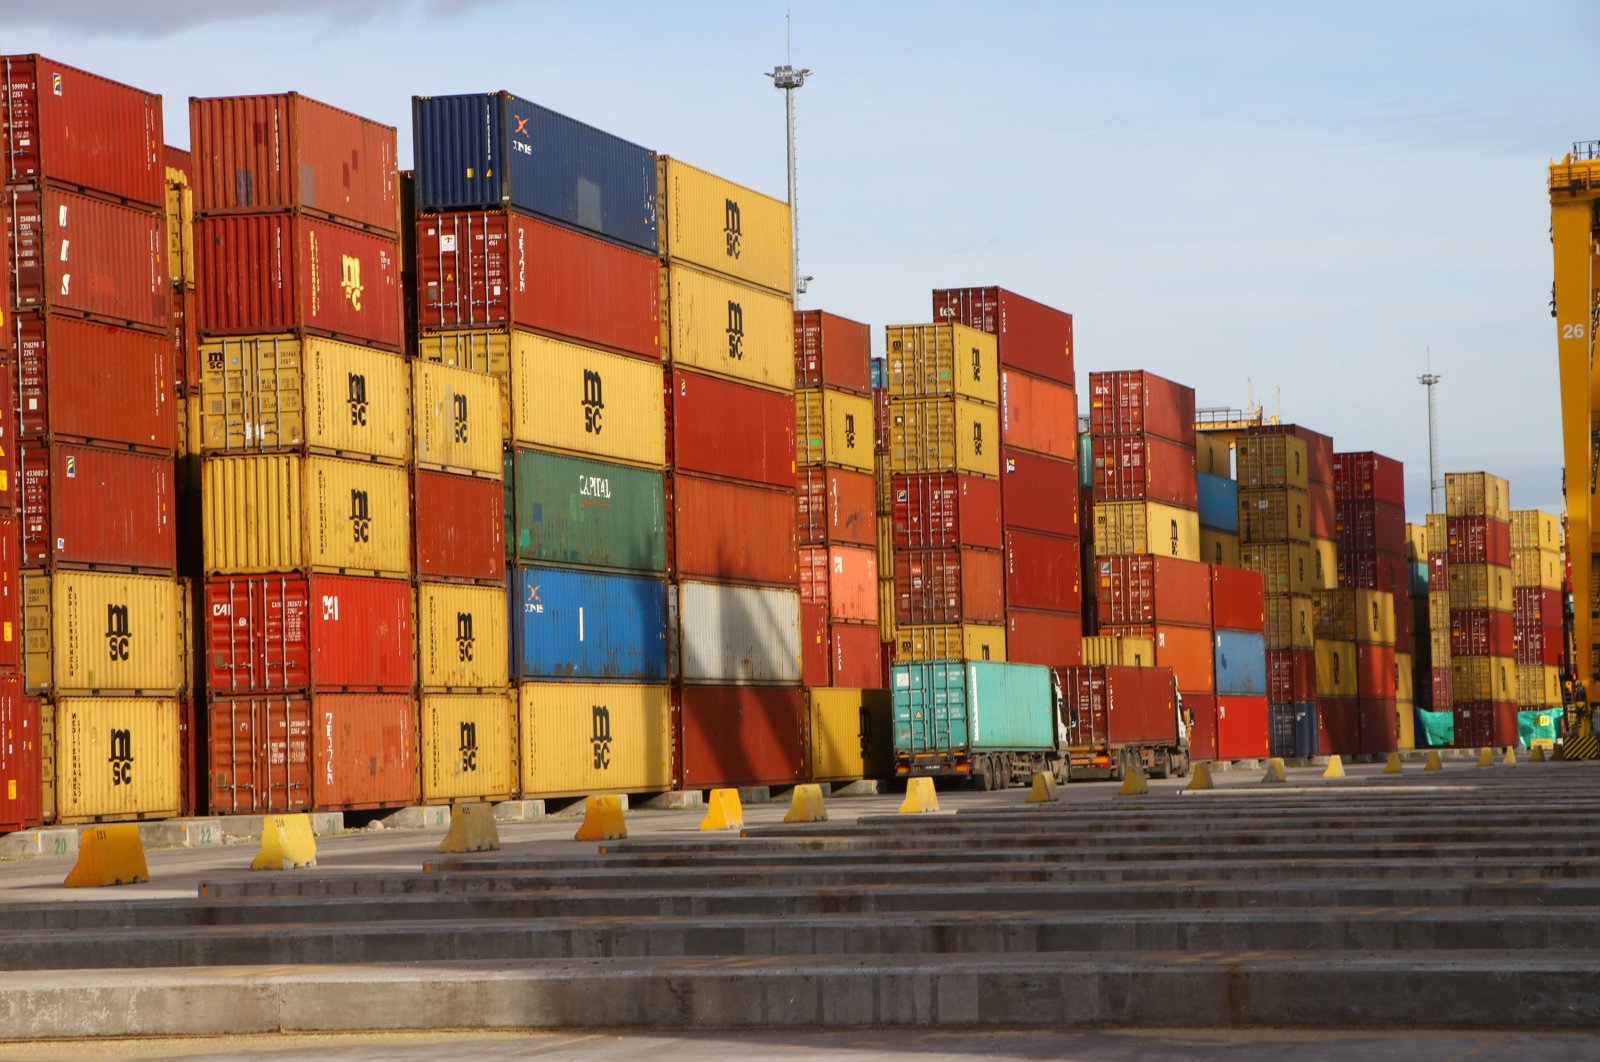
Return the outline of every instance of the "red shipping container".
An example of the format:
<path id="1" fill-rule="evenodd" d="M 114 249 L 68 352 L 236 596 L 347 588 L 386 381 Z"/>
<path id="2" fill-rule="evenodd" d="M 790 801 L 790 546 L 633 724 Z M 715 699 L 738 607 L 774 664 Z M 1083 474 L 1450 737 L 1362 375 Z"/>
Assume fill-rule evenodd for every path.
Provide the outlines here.
<path id="1" fill-rule="evenodd" d="M 1447 517 L 1447 548 L 1446 555 L 1448 563 L 1486 563 L 1503 566 L 1512 565 L 1510 524 L 1483 516 Z"/>
<path id="2" fill-rule="evenodd" d="M 1403 506 L 1380 501 L 1336 499 L 1335 510 L 1336 539 L 1341 553 L 1364 554 L 1378 553 L 1399 555 L 1404 560 L 1407 546 L 1405 516 Z"/>
<path id="3" fill-rule="evenodd" d="M 5 168 L 1 184 L 10 185 L 43 180 L 157 208 L 163 204 L 163 117 L 161 97 L 36 55 L 11 55 L 0 58 L 5 68 L 5 121 L 0 124 L 0 156 Z"/>
<path id="4" fill-rule="evenodd" d="M 1445 667 L 1433 667 L 1430 674 L 1430 685 L 1434 710 L 1449 710 L 1453 704 L 1453 672 L 1447 663 Z"/>
<path id="5" fill-rule="evenodd" d="M 306 690 L 349 692 L 409 689 L 414 684 L 413 599 L 409 580 L 325 575 L 284 574 L 259 576 L 212 576 L 205 580 L 205 630 L 206 686 L 212 694 Z"/>
<path id="6" fill-rule="evenodd" d="M 1078 451 L 1077 410 L 1076 395 L 1070 386 L 1033 377 L 1021 372 L 1007 370 L 1000 373 L 1000 414 L 1003 446 L 1075 461 Z"/>
<path id="7" fill-rule="evenodd" d="M 1075 380 L 1073 353 L 1073 320 L 1072 315 L 998 287 L 937 289 L 933 293 L 933 313 L 935 321 L 951 320 L 996 336 L 1001 368 L 1015 368 L 1046 379 L 1073 385 Z"/>
<path id="8" fill-rule="evenodd" d="M 1081 553 L 1076 539 L 1059 538 L 1021 531 L 1008 531 L 1005 536 L 1005 602 L 1008 607 L 1068 612 L 1081 610 Z"/>
<path id="9" fill-rule="evenodd" d="M 700 789 L 744 785 L 792 785 L 805 780 L 806 697 L 799 686 L 674 686 L 674 770 L 677 789 Z"/>
<path id="10" fill-rule="evenodd" d="M 1313 650 L 1267 649 L 1266 654 L 1268 685 L 1268 701 L 1272 704 L 1286 704 L 1310 702 L 1316 699 L 1315 684 L 1315 654 Z"/>
<path id="11" fill-rule="evenodd" d="M 1333 485 L 1339 499 L 1360 499 L 1385 503 L 1403 507 L 1405 500 L 1402 462 L 1374 452 L 1345 452 L 1332 454 Z"/>
<path id="12" fill-rule="evenodd" d="M 58 563 L 73 567 L 99 567 L 170 573 L 176 567 L 176 538 L 173 516 L 175 500 L 175 467 L 172 457 L 61 443 L 49 446 L 26 444 L 21 448 L 23 536 L 22 568 L 34 568 Z"/>
<path id="13" fill-rule="evenodd" d="M 22 596 L 20 558 L 21 552 L 21 521 L 16 515 L 0 516 L 0 674 L 20 668 L 22 663 Z"/>
<path id="14" fill-rule="evenodd" d="M 1195 394 L 1193 389 L 1142 370 L 1091 373 L 1089 377 L 1089 409 L 1090 431 L 1095 436 L 1150 435 L 1181 444 L 1193 451 L 1195 444 Z M 1191 452 L 1190 469 L 1194 467 Z"/>
<path id="15" fill-rule="evenodd" d="M 1397 673 L 1393 646 L 1357 644 L 1357 692 L 1360 699 L 1387 699 L 1392 701 L 1396 696 Z"/>
<path id="16" fill-rule="evenodd" d="M 1094 575 L 1097 614 L 1103 622 L 1122 624 L 1168 623 L 1192 626 L 1212 626 L 1211 566 L 1198 562 L 1140 554 L 1103 557 L 1098 559 Z"/>
<path id="17" fill-rule="evenodd" d="M 870 329 L 868 325 L 820 310 L 795 310 L 794 316 L 795 386 L 796 390 L 824 387 L 865 395 L 871 391 L 870 366 Z"/>
<path id="18" fill-rule="evenodd" d="M 1362 697 L 1359 704 L 1361 752 L 1372 754 L 1378 754 L 1399 751 L 1399 723 L 1396 698 L 1372 698 Z"/>
<path id="19" fill-rule="evenodd" d="M 670 477 L 672 525 L 669 531 L 675 577 L 797 588 L 798 558 L 794 524 L 795 490 L 778 490 L 680 474 Z"/>
<path id="20" fill-rule="evenodd" d="M 1126 624 L 1101 623 L 1099 634 L 1150 639 L 1155 643 L 1155 666 L 1172 669 L 1181 692 L 1212 693 L 1215 687 L 1213 635 L 1209 627 L 1185 627 L 1172 625 Z"/>
<path id="21" fill-rule="evenodd" d="M 1000 487 L 1001 507 L 1006 527 L 1066 537 L 1077 537 L 1081 533 L 1078 468 L 1075 460 L 1060 460 L 1005 447 L 1002 451 Z"/>
<path id="22" fill-rule="evenodd" d="M 41 816 L 41 790 L 42 744 L 40 740 L 40 701 L 24 696 L 22 677 L 16 674 L 0 674 L 0 834 L 38 827 Z"/>
<path id="23" fill-rule="evenodd" d="M 896 549 L 918 549 L 940 547 L 1002 548 L 1000 486 L 997 481 L 969 475 L 945 472 L 896 474 L 891 479 L 893 543 Z"/>
<path id="24" fill-rule="evenodd" d="M 1515 625 L 1512 613 L 1495 610 L 1494 609 L 1452 609 L 1450 615 L 1450 643 L 1452 656 L 1511 656 L 1515 650 Z"/>
<path id="25" fill-rule="evenodd" d="M 1083 630 L 1081 614 L 1017 609 L 1008 609 L 1005 614 L 1006 628 L 1006 653 L 1008 662 L 1039 664 L 1055 667 L 1075 666 L 1081 662 Z"/>
<path id="26" fill-rule="evenodd" d="M 1519 744 L 1517 721 L 1518 705 L 1507 702 L 1472 701 L 1454 705 L 1455 748 L 1491 748 Z"/>
<path id="27" fill-rule="evenodd" d="M 890 430 L 889 397 L 886 389 L 878 388 L 873 391 L 874 431 L 875 453 L 886 454 L 889 449 Z"/>
<path id="28" fill-rule="evenodd" d="M 1340 588 L 1350 588 L 1380 590 L 1404 596 L 1409 585 L 1407 572 L 1408 564 L 1401 555 L 1393 554 L 1378 554 L 1356 555 L 1340 552 L 1337 561 L 1337 581 Z"/>
<path id="29" fill-rule="evenodd" d="M 797 502 L 797 534 L 800 545 L 847 544 L 876 545 L 876 508 L 874 478 L 872 474 L 831 468 L 803 467 L 797 470 L 798 487 Z"/>
<path id="30" fill-rule="evenodd" d="M 1564 621 L 1562 594 L 1561 590 L 1536 587 L 1513 587 L 1513 613 L 1519 625 L 1536 623 L 1561 629 Z"/>
<path id="31" fill-rule="evenodd" d="M 1252 435 L 1288 435 L 1299 439 L 1306 444 L 1308 479 L 1312 485 L 1322 484 L 1329 488 L 1330 507 L 1333 481 L 1333 442 L 1331 437 L 1295 424 L 1266 424 L 1249 429 Z M 1318 537 L 1333 537 L 1329 534 Z"/>
<path id="32" fill-rule="evenodd" d="M 395 234 L 399 223 L 396 129 L 292 93 L 189 99 L 190 138 L 194 150 L 189 175 L 197 213 L 260 213 L 297 210 L 368 229 Z"/>
<path id="33" fill-rule="evenodd" d="M 1199 507 L 1194 447 L 1149 435 L 1121 436 L 1097 436 L 1092 437 L 1091 487 L 1098 501 L 1152 501 L 1192 510 Z"/>
<path id="34" fill-rule="evenodd" d="M 14 270 L 14 309 L 49 310 L 164 333 L 169 329 L 170 283 L 166 265 L 167 241 L 164 213 L 156 209 L 126 206 L 47 186 L 41 189 L 14 188 L 5 193 L 10 201 L 6 239 Z"/>
<path id="35" fill-rule="evenodd" d="M 1361 751 L 1361 721 L 1360 702 L 1355 698 L 1320 697 L 1316 699 L 1319 740 L 1318 755 L 1351 755 Z"/>
<path id="36" fill-rule="evenodd" d="M 1268 731 L 1268 698 L 1233 695 L 1219 695 L 1216 699 L 1215 726 L 1215 758 L 1223 760 L 1253 759 L 1269 756 Z"/>
<path id="37" fill-rule="evenodd" d="M 193 288 L 173 287 L 171 297 L 171 329 L 172 369 L 179 395 L 199 392 L 202 371 L 199 362 L 198 332 L 194 329 L 197 322 L 197 297 Z"/>
<path id="38" fill-rule="evenodd" d="M 9 249 L 0 253 L 0 356 L 10 356 L 13 341 L 11 316 L 14 305 L 11 287 L 11 274 Z M 4 239 L 10 231 L 10 199 L 8 195 L 0 194 L 0 239 Z"/>
<path id="39" fill-rule="evenodd" d="M 200 782 L 198 775 L 204 771 L 204 763 L 201 759 L 201 746 L 193 692 L 181 690 L 176 697 L 179 728 L 179 817 L 189 817 L 202 813 L 199 790 Z"/>
<path id="40" fill-rule="evenodd" d="M 11 371 L 0 370 L 0 512 L 11 513 L 17 511 L 20 489 L 20 455 L 18 451 L 15 392 L 15 374 Z M 0 307 L 0 313 L 9 321 L 9 308 Z M 4 263 L 0 260 L 0 274 L 5 274 Z"/>
<path id="41" fill-rule="evenodd" d="M 304 331 L 399 352 L 404 350 L 402 295 L 396 239 L 315 218 L 288 214 L 226 216 L 196 219 L 194 240 L 200 277 L 198 331 L 209 336 Z"/>
<path id="42" fill-rule="evenodd" d="M 999 552 L 978 550 L 935 549 L 895 551 L 893 576 L 896 596 L 896 620 L 903 625 L 923 625 L 1002 622 L 1005 614 L 1003 559 Z"/>
<path id="43" fill-rule="evenodd" d="M 1448 573 L 1449 565 L 1444 552 L 1431 552 L 1428 557 L 1429 585 L 1430 592 L 1448 588 Z"/>
<path id="44" fill-rule="evenodd" d="M 667 421 L 672 463 L 676 470 L 792 489 L 796 481 L 795 396 L 674 368 L 671 374 Z"/>
<path id="45" fill-rule="evenodd" d="M 1214 694 L 1184 693 L 1183 698 L 1184 709 L 1189 721 L 1190 758 L 1194 761 L 1210 761 L 1218 758 L 1217 743 L 1217 699 Z"/>
<path id="46" fill-rule="evenodd" d="M 829 620 L 877 624 L 878 616 L 878 575 L 876 550 L 870 547 L 850 546 L 804 547 L 799 550 L 799 584 L 802 603 L 824 605 Z"/>
<path id="47" fill-rule="evenodd" d="M 313 699 L 314 759 L 315 770 L 313 810 L 324 811 L 406 807 L 420 803 L 418 708 L 412 695 L 319 696 Z"/>
<path id="48" fill-rule="evenodd" d="M 1397 654 L 1414 655 L 1416 642 L 1414 629 L 1411 622 L 1411 600 L 1401 595 L 1395 595 L 1394 600 L 1395 628 L 1394 648 Z"/>
<path id="49" fill-rule="evenodd" d="M 431 329 L 478 328 L 515 325 L 654 360 L 661 358 L 659 261 L 653 256 L 506 209 L 422 216 L 416 221 L 420 326 Z"/>
<path id="50" fill-rule="evenodd" d="M 800 608 L 800 626 L 802 682 L 806 687 L 821 687 L 830 685 L 830 646 L 826 606 L 802 601 Z M 873 628 L 875 642 L 877 629 Z"/>
<path id="51" fill-rule="evenodd" d="M 1220 565 L 1210 565 L 1210 580 L 1211 626 L 1220 630 L 1254 633 L 1264 632 L 1264 581 L 1260 572 Z"/>
<path id="52" fill-rule="evenodd" d="M 174 394 L 173 351 L 166 337 L 66 316 L 28 312 L 15 319 L 21 414 L 20 439 L 67 439 L 124 445 L 166 454 L 176 452 L 178 418 Z"/>
<path id="53" fill-rule="evenodd" d="M 1061 686 L 1069 746 L 1094 749 L 1177 744 L 1176 706 L 1172 673 L 1164 667 L 1146 668 L 1093 666 L 1058 667 L 1057 676 Z"/>
<path id="54" fill-rule="evenodd" d="M 857 688 L 887 688 L 883 674 L 882 647 L 876 625 L 838 623 L 828 626 L 830 652 L 828 684 L 836 687 Z"/>
<path id="55" fill-rule="evenodd" d="M 414 518 L 415 565 L 419 580 L 465 580 L 501 584 L 505 581 L 504 501 L 505 485 L 498 480 L 419 469 L 414 474 Z"/>

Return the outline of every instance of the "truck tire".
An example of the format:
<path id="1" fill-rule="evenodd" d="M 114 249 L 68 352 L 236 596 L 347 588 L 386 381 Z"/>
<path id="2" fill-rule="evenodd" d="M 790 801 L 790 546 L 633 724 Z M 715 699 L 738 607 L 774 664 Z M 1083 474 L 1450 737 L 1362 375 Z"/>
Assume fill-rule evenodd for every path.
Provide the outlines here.
<path id="1" fill-rule="evenodd" d="M 1061 756 L 1053 765 L 1053 774 L 1058 786 L 1064 786 L 1070 782 L 1070 756 Z"/>
<path id="2" fill-rule="evenodd" d="M 994 788 L 993 784 L 992 767 L 987 757 L 982 757 L 974 762 L 971 776 L 974 789 L 979 792 L 985 792 Z"/>
<path id="3" fill-rule="evenodd" d="M 1172 750 L 1164 748 L 1157 753 L 1156 762 L 1157 773 L 1160 778 L 1167 779 L 1175 777 Z"/>

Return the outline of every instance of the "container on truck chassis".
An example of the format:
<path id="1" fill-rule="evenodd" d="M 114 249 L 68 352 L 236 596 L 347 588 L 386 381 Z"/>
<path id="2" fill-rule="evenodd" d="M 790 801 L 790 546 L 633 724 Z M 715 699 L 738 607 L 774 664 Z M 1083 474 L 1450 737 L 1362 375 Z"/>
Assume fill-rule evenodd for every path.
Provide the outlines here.
<path id="1" fill-rule="evenodd" d="M 1066 736 L 1065 749 L 1072 778 L 1119 777 L 1129 759 L 1136 759 L 1144 769 L 1166 777 L 1185 775 L 1190 767 L 1189 722 L 1170 667 L 1069 666 L 1055 669 L 1055 676 L 1062 691 L 1062 723 Z"/>
<path id="2" fill-rule="evenodd" d="M 1067 777 L 1059 688 L 1051 669 L 1045 666 L 951 659 L 897 665 L 892 668 L 891 684 L 896 772 L 899 777 L 918 775 L 969 777 L 977 789 L 984 790 L 1028 782 L 1034 772 L 1050 772 L 1061 782 Z"/>

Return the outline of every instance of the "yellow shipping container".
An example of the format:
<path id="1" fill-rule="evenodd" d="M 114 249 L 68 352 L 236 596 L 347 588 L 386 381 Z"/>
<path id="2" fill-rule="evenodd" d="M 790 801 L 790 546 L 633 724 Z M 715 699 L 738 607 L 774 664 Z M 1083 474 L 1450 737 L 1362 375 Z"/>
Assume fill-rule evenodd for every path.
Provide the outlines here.
<path id="1" fill-rule="evenodd" d="M 889 406 L 890 423 L 888 465 L 892 472 L 963 472 L 998 479 L 1000 441 L 998 409 L 965 399 L 933 398 L 892 399 Z"/>
<path id="2" fill-rule="evenodd" d="M 1095 556 L 1104 556 L 1146 553 L 1192 561 L 1201 561 L 1198 512 L 1153 502 L 1119 501 L 1095 503 L 1093 507 Z"/>
<path id="3" fill-rule="evenodd" d="M 1428 553 L 1445 553 L 1448 548 L 1449 539 L 1447 517 L 1443 514 L 1429 514 L 1426 518 L 1426 538 Z"/>
<path id="4" fill-rule="evenodd" d="M 791 221 L 787 203 L 734 183 L 670 157 L 662 156 L 658 160 L 659 233 L 662 256 L 684 261 L 788 295 L 792 295 Z"/>
<path id="5" fill-rule="evenodd" d="M 170 577 L 61 569 L 52 574 L 24 572 L 22 582 L 24 673 L 26 691 L 40 694 L 113 693 L 175 694 L 188 688 L 189 663 L 185 650 L 188 641 L 189 611 L 184 585 Z"/>
<path id="6" fill-rule="evenodd" d="M 609 683 L 523 683 L 518 690 L 521 744 L 521 790 L 525 797 L 577 796 L 600 793 L 663 791 L 672 788 L 670 699 L 668 687 Z"/>
<path id="7" fill-rule="evenodd" d="M 1310 539 L 1308 494 L 1304 488 L 1289 486 L 1274 486 L 1261 488 L 1241 488 L 1239 492 L 1239 533 L 1243 543 L 1269 543 L 1290 541 L 1308 543 Z"/>
<path id="8" fill-rule="evenodd" d="M 1005 630 L 1003 626 L 969 625 L 925 625 L 898 627 L 895 634 L 895 663 L 907 663 L 928 660 L 942 660 L 955 659 L 1005 661 Z"/>
<path id="9" fill-rule="evenodd" d="M 419 337 L 418 356 L 421 360 L 468 369 L 496 377 L 501 389 L 501 434 L 504 439 L 512 436 L 510 388 L 513 346 L 529 333 L 501 328 L 462 330 L 423 334 Z"/>
<path id="10" fill-rule="evenodd" d="M 1306 490 L 1309 484 L 1306 442 L 1296 437 L 1287 435 L 1246 435 L 1239 438 L 1235 449 L 1237 462 L 1237 480 L 1241 489 L 1288 486 Z"/>
<path id="11" fill-rule="evenodd" d="M 791 298 L 675 262 L 662 269 L 663 331 L 671 363 L 776 391 L 794 390 L 793 317 Z"/>
<path id="12" fill-rule="evenodd" d="M 888 777 L 893 771 L 893 740 L 891 699 L 887 689 L 813 688 L 808 691 L 810 760 L 812 780 L 829 782 Z"/>
<path id="13" fill-rule="evenodd" d="M 404 468 L 330 458 L 290 455 L 221 456 L 207 460 L 202 467 L 203 553 L 206 573 L 248 574 L 307 570 L 392 576 L 411 574 L 411 505 L 409 475 Z"/>
<path id="14" fill-rule="evenodd" d="M 872 399 L 828 389 L 810 389 L 795 392 L 796 431 L 796 464 L 802 466 L 830 466 L 866 472 L 875 471 Z"/>
<path id="15" fill-rule="evenodd" d="M 1332 589 L 1338 587 L 1337 547 L 1336 540 L 1312 537 L 1310 543 L 1312 549 L 1314 566 L 1313 581 L 1314 587 L 1318 589 Z"/>
<path id="16" fill-rule="evenodd" d="M 1111 635 L 1103 635 L 1083 638 L 1082 661 L 1085 666 L 1116 666 L 1137 667 L 1154 666 L 1154 639 Z"/>
<path id="17" fill-rule="evenodd" d="M 1309 544 L 1295 543 L 1280 543 L 1260 544 L 1246 543 L 1241 546 L 1241 561 L 1243 568 L 1262 573 L 1265 593 L 1270 596 L 1284 594 L 1311 595 L 1316 588 L 1314 577 L 1315 557 Z"/>
<path id="18" fill-rule="evenodd" d="M 508 689 L 478 694 L 424 694 L 421 698 L 420 754 L 422 778 L 421 789 L 423 803 L 508 799 L 516 795 L 520 774 L 517 749 L 517 701 Z"/>
<path id="19" fill-rule="evenodd" d="M 1236 534 L 1211 530 L 1201 526 L 1200 531 L 1200 559 L 1208 563 L 1233 567 L 1240 567 L 1240 537 Z"/>
<path id="20" fill-rule="evenodd" d="M 1313 599 L 1307 595 L 1272 594 L 1266 597 L 1264 603 L 1265 647 L 1275 649 L 1311 649 L 1315 644 Z"/>
<path id="21" fill-rule="evenodd" d="M 1428 529 L 1426 524 L 1406 524 L 1407 540 L 1407 560 L 1427 562 L 1429 553 L 1428 540 Z"/>
<path id="22" fill-rule="evenodd" d="M 1429 636 L 1430 657 L 1434 667 L 1439 668 L 1449 665 L 1451 655 L 1451 646 L 1450 627 L 1430 627 Z"/>
<path id="23" fill-rule="evenodd" d="M 417 585 L 417 629 L 420 684 L 423 689 L 449 689 L 453 690 L 503 688 L 509 684 L 508 604 L 505 588 L 430 582 Z"/>
<path id="24" fill-rule="evenodd" d="M 892 513 L 892 479 L 893 473 L 887 460 L 875 459 L 874 480 L 876 505 L 875 512 L 880 515 Z"/>
<path id="25" fill-rule="evenodd" d="M 1456 656 L 1450 662 L 1452 673 L 1452 692 L 1456 702 L 1475 701 L 1515 702 L 1517 689 L 1517 666 L 1513 657 Z"/>
<path id="26" fill-rule="evenodd" d="M 1317 591 L 1314 597 L 1316 605 L 1316 637 L 1340 641 L 1350 641 L 1360 644 L 1393 645 L 1395 641 L 1394 595 L 1386 591 L 1346 588 Z"/>
<path id="27" fill-rule="evenodd" d="M 655 468 L 665 466 L 663 372 L 660 362 L 606 352 L 519 330 L 511 333 L 511 435 L 519 444 Z"/>
<path id="28" fill-rule="evenodd" d="M 1233 478 L 1231 434 L 1223 432 L 1211 432 L 1201 431 L 1196 433 L 1196 465 L 1197 471 L 1229 479 Z"/>
<path id="29" fill-rule="evenodd" d="M 201 445 L 207 453 L 254 453 L 290 449 L 339 454 L 402 464 L 411 457 L 410 388 L 404 356 L 322 338 L 285 333 L 210 339 L 201 344 Z"/>
<path id="30" fill-rule="evenodd" d="M 992 405 L 999 403 L 999 379 L 996 337 L 957 323 L 948 323 L 885 326 L 887 387 L 890 397 L 962 397 Z"/>
<path id="31" fill-rule="evenodd" d="M 1428 602 L 1429 628 L 1434 631 L 1444 630 L 1448 632 L 1450 625 L 1451 599 L 1447 589 L 1429 590 Z"/>
<path id="32" fill-rule="evenodd" d="M 1537 510 L 1519 510 L 1511 512 L 1511 544 L 1513 551 L 1528 550 L 1544 550 L 1559 553 L 1562 543 L 1559 517 Z"/>
<path id="33" fill-rule="evenodd" d="M 1358 693 L 1358 674 L 1355 642 L 1328 639 L 1318 639 L 1315 645 L 1316 692 L 1321 697 L 1356 697 Z"/>
<path id="34" fill-rule="evenodd" d="M 1415 749 L 1415 708 L 1413 699 L 1396 697 L 1397 732 L 1397 750 L 1406 751 Z"/>
<path id="35" fill-rule="evenodd" d="M 1450 565 L 1447 570 L 1450 606 L 1453 610 L 1484 608 L 1510 612 L 1513 608 L 1513 584 L 1510 567 L 1478 563 Z"/>
<path id="36" fill-rule="evenodd" d="M 1516 704 L 1525 709 L 1559 706 L 1562 702 L 1562 692 L 1559 668 L 1536 665 L 1516 665 Z"/>
<path id="37" fill-rule="evenodd" d="M 200 467 L 202 459 L 202 400 L 197 392 L 184 396 L 179 412 L 180 420 L 177 436 L 177 469 L 175 483 L 177 491 L 181 493 L 197 493 L 200 488 Z M 3 485 L 4 473 L 0 473 L 0 490 L 8 489 Z"/>
<path id="38" fill-rule="evenodd" d="M 894 581 L 890 579 L 879 579 L 879 594 L 878 625 L 881 642 L 893 642 L 896 636 L 896 618 L 897 596 Z"/>
<path id="39" fill-rule="evenodd" d="M 494 377 L 463 368 L 419 359 L 412 364 L 414 420 L 414 461 L 417 466 L 500 479 L 503 475 L 501 405 L 501 385 Z"/>
<path id="40" fill-rule="evenodd" d="M 879 573 L 893 573 L 893 517 L 886 515 L 881 515 L 876 518 L 876 533 L 877 565 Z"/>
<path id="41" fill-rule="evenodd" d="M 1509 488 L 1506 479 L 1483 472 L 1447 473 L 1445 477 L 1446 515 L 1451 517 L 1468 516 L 1485 516 L 1504 522 L 1510 521 Z"/>
<path id="42" fill-rule="evenodd" d="M 64 698 L 41 707 L 41 713 L 54 715 L 54 789 L 56 822 L 63 823 L 168 818 L 180 812 L 181 743 L 178 704 L 173 698 L 93 698 Z"/>
<path id="43" fill-rule="evenodd" d="M 173 287 L 193 291 L 195 284 L 193 236 L 193 195 L 187 172 L 168 165 L 165 169 L 165 209 L 168 239 L 168 274 Z"/>
<path id="44" fill-rule="evenodd" d="M 1414 658 L 1412 654 L 1397 653 L 1395 657 L 1396 677 L 1396 699 L 1403 699 L 1408 702 L 1414 701 L 1415 684 L 1414 679 Z"/>
<path id="45" fill-rule="evenodd" d="M 1512 559 L 1512 587 L 1538 587 L 1548 589 L 1559 589 L 1562 584 L 1563 567 L 1560 554 L 1556 551 L 1540 549 L 1513 550 Z"/>

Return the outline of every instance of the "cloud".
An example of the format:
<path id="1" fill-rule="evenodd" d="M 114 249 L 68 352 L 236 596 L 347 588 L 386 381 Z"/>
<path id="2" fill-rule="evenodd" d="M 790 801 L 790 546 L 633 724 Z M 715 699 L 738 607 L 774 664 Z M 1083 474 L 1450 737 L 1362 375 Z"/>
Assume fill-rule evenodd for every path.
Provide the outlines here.
<path id="1" fill-rule="evenodd" d="M 8 27 L 68 30 L 89 37 L 127 36 L 157 38 L 208 25 L 249 20 L 299 18 L 344 26 L 364 24 L 381 17 L 418 14 L 426 22 L 472 9 L 502 5 L 510 0 L 207 0 L 199 4 L 191 0 L 58 0 L 50 4 L 19 4 L 4 13 Z"/>

